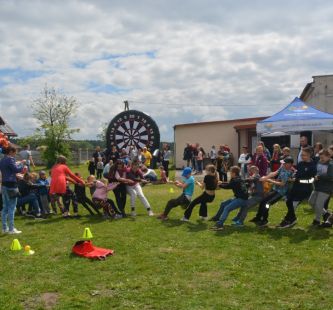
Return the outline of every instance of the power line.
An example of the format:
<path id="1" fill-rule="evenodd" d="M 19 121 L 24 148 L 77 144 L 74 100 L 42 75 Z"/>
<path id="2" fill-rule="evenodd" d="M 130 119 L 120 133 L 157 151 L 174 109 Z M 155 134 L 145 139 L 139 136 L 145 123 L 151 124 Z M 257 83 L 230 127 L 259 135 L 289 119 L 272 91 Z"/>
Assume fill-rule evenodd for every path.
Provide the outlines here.
<path id="1" fill-rule="evenodd" d="M 256 106 L 259 104 L 188 104 L 187 102 L 186 106 L 205 107 L 222 107 L 220 108 L 227 107 L 243 107 Z M 170 103 L 152 102 L 147 102 L 132 100 L 127 101 L 130 103 L 137 104 L 142 105 L 140 104 L 150 105 L 154 105 L 173 106 L 178 106 L 182 103 Z"/>

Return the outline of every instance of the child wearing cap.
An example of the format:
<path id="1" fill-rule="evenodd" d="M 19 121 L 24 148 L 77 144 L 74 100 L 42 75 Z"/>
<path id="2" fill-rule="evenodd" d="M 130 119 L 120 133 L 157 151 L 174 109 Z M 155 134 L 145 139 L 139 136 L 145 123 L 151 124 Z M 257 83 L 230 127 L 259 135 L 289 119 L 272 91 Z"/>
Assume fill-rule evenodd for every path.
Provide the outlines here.
<path id="1" fill-rule="evenodd" d="M 265 176 L 260 179 L 262 181 L 266 181 L 273 184 L 272 190 L 268 193 L 266 197 L 260 203 L 258 211 L 255 217 L 250 221 L 261 227 L 267 226 L 268 222 L 269 210 L 270 206 L 271 206 L 283 198 L 287 194 L 288 190 L 289 183 L 288 182 L 291 177 L 293 173 L 292 169 L 293 165 L 293 159 L 290 157 L 288 157 L 281 161 L 281 167 L 276 171 L 269 174 Z"/>
<path id="2" fill-rule="evenodd" d="M 313 179 L 316 174 L 316 164 L 311 158 L 312 152 L 310 148 L 303 148 L 301 154 L 301 161 L 297 164 L 296 168 L 296 172 L 293 180 L 293 184 L 291 189 L 287 196 L 286 204 L 288 209 L 288 211 L 282 222 L 276 227 L 281 228 L 286 228 L 294 226 L 296 224 L 297 220 L 295 212 L 295 208 L 304 200 L 307 200 L 311 194 L 313 186 Z"/>
<path id="3" fill-rule="evenodd" d="M 201 219 L 206 220 L 208 219 L 207 214 L 207 203 L 213 202 L 215 195 L 215 191 L 217 187 L 219 181 L 218 176 L 216 169 L 214 165 L 208 165 L 206 168 L 206 175 L 204 178 L 203 183 L 197 182 L 197 184 L 205 191 L 201 195 L 196 198 L 190 203 L 185 211 L 183 218 L 181 220 L 186 222 L 190 219 L 193 209 L 196 205 L 200 204 L 199 215 Z"/>
<path id="4" fill-rule="evenodd" d="M 182 193 L 179 197 L 172 199 L 168 201 L 164 211 L 158 218 L 163 220 L 167 220 L 168 219 L 168 215 L 171 210 L 172 209 L 178 206 L 181 206 L 185 208 L 188 206 L 191 201 L 192 196 L 194 191 L 194 185 L 195 181 L 193 176 L 191 175 L 192 171 L 193 170 L 189 167 L 185 167 L 182 173 L 182 180 L 180 181 L 175 181 L 174 184 L 178 187 L 183 189 Z"/>

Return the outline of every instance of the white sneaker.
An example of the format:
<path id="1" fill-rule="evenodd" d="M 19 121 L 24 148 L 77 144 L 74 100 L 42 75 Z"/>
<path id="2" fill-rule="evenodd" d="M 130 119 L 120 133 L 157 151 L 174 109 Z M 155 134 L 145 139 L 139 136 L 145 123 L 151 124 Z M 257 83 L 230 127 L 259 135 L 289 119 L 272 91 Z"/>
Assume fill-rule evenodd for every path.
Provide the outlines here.
<path id="1" fill-rule="evenodd" d="M 182 216 L 181 221 L 185 222 L 189 222 L 189 219 L 185 218 L 187 217 L 183 217 Z"/>
<path id="2" fill-rule="evenodd" d="M 200 220 L 207 221 L 208 219 L 208 217 L 206 217 L 200 216 Z"/>
<path id="3" fill-rule="evenodd" d="M 131 216 L 134 217 L 136 216 L 136 212 L 135 211 L 131 211 Z"/>
<path id="4" fill-rule="evenodd" d="M 154 214 L 152 210 L 148 211 L 148 216 L 154 216 Z"/>
<path id="5" fill-rule="evenodd" d="M 20 231 L 15 228 L 12 229 L 14 230 L 8 231 L 8 234 L 20 234 L 23 232 L 21 231 Z"/>

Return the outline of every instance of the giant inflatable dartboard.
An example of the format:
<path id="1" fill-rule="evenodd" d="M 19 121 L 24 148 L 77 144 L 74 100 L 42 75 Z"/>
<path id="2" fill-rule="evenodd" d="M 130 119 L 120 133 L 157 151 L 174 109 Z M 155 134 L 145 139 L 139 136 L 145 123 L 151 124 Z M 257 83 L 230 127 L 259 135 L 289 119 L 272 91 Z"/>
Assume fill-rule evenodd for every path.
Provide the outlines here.
<path id="1" fill-rule="evenodd" d="M 113 118 L 108 127 L 107 132 L 107 146 L 110 150 L 112 146 L 116 146 L 119 151 L 123 148 L 128 150 L 130 146 L 134 146 L 138 148 L 148 147 L 151 151 L 159 148 L 160 138 L 160 134 L 157 125 L 153 119 L 149 116 L 142 112 L 135 110 L 128 110 L 123 112 L 122 112 Z"/>

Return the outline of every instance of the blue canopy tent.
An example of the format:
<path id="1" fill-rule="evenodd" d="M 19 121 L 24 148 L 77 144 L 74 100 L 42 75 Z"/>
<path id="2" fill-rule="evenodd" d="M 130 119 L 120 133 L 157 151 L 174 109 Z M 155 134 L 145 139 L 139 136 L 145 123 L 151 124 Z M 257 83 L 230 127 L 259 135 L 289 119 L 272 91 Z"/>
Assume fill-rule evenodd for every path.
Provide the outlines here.
<path id="1" fill-rule="evenodd" d="M 258 122 L 256 126 L 257 134 L 261 136 L 267 136 L 291 134 L 296 134 L 305 131 L 333 131 L 333 115 L 319 110 L 310 106 L 297 97 L 290 103 L 290 104 L 281 111 L 268 118 Z"/>

